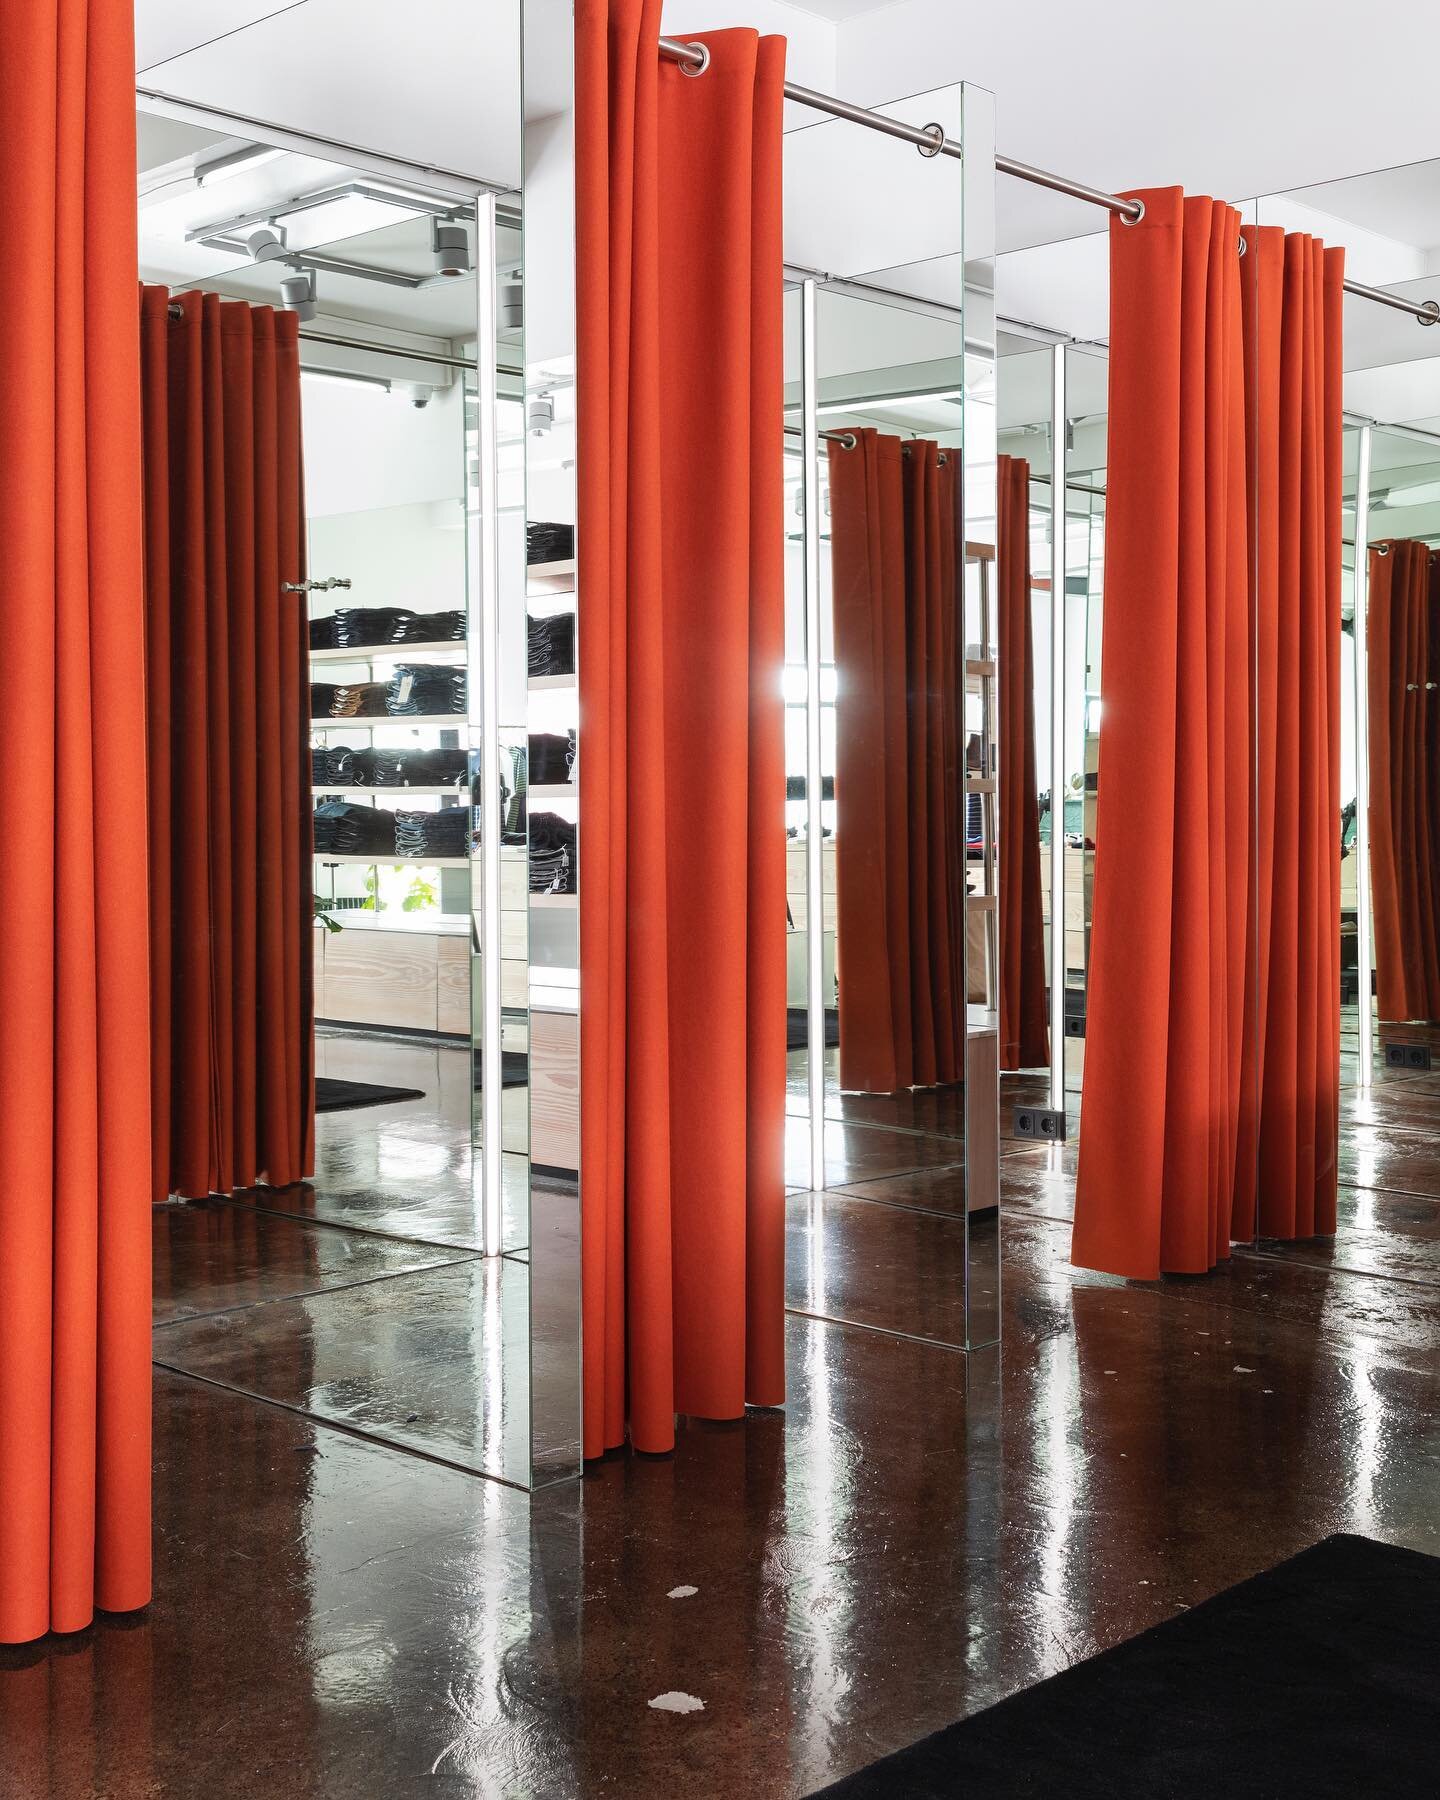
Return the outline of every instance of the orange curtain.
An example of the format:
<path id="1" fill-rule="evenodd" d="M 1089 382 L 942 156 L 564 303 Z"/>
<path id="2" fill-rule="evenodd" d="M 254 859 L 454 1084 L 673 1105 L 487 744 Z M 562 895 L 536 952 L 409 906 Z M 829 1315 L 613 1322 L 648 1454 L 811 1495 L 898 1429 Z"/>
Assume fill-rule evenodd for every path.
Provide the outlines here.
<path id="1" fill-rule="evenodd" d="M 1049 1065 L 1049 1043 L 1044 920 L 1042 897 L 1035 721 L 1033 632 L 1031 604 L 1029 465 L 1027 460 L 1001 456 L 997 460 L 998 497 L 997 608 L 999 671 L 999 838 L 1000 1068 L 1009 1070 Z M 1051 795 L 1051 855 L 1060 855 L 1063 847 L 1063 796 Z M 1062 596 L 1052 596 L 1052 604 L 1064 606 Z"/>
<path id="2" fill-rule="evenodd" d="M 836 669 L 837 941 L 840 1083 L 846 1090 L 883 1093 L 964 1079 L 963 943 L 964 818 L 960 624 L 957 606 L 957 488 L 954 459 L 929 440 L 902 441 L 865 427 L 853 449 L 833 440 L 828 445 L 831 510 L 834 656 Z"/>
<path id="3" fill-rule="evenodd" d="M 1378 1012 L 1382 1020 L 1440 1020 L 1440 726 L 1440 554 L 1420 540 L 1392 540 L 1370 547 L 1368 661 L 1371 875 Z"/>
<path id="4" fill-rule="evenodd" d="M 1293 1238 L 1334 1232 L 1338 1192 L 1340 778 L 1339 774 L 1343 251 L 1277 227 L 1246 228 L 1241 270 L 1244 298 L 1254 654 L 1253 737 L 1254 876 L 1241 1129 L 1231 1236 Z"/>
<path id="5" fill-rule="evenodd" d="M 575 10 L 578 309 L 580 841 L 584 1454 L 592 1457 L 625 1441 L 650 1452 L 672 1449 L 677 1412 L 726 1419 L 783 1400 L 783 1113 L 785 1046 L 781 165 L 784 41 L 737 29 L 707 35 L 711 66 L 695 78 L 659 57 L 660 0 L 579 0 Z"/>
<path id="6" fill-rule="evenodd" d="M 307 622 L 303 597 L 281 589 L 304 575 L 298 322 L 293 314 L 189 292 L 172 320 L 168 290 L 146 287 L 141 297 L 145 474 L 154 1064 L 153 1194 L 196 1198 L 264 1183 L 278 1187 L 301 1180 L 313 1169 L 313 1027 Z"/>
<path id="7" fill-rule="evenodd" d="M 1144 192 L 1145 218 L 1112 226 L 1109 452 L 1097 839 L 1086 1055 L 1072 1255 L 1077 1264 L 1135 1278 L 1206 1270 L 1228 1253 L 1239 1119 L 1250 860 L 1250 717 L 1245 425 L 1238 212 L 1226 205 L 1170 189 Z"/>
<path id="8" fill-rule="evenodd" d="M 150 1599 L 149 1040 L 141 500 L 132 12 L 127 0 L 51 0 L 0 7 L 0 151 L 12 268 L 0 354 L 0 540 L 5 553 L 5 661 L 9 715 L 0 743 L 0 786 L 16 830 L 7 872 L 7 946 L 0 968 L 0 1642 L 86 1627 L 95 1609 L 132 1610 Z"/>

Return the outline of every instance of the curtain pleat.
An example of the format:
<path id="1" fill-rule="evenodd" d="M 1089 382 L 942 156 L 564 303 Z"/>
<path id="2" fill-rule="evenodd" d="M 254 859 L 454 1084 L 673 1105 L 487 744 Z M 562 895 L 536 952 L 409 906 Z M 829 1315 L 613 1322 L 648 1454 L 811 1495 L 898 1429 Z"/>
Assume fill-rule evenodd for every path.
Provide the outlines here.
<path id="1" fill-rule="evenodd" d="M 9 936 L 0 976 L 0 1642 L 84 1628 L 95 1611 L 138 1608 L 150 1595 L 149 1206 L 149 1028 L 139 376 L 134 307 L 136 264 L 132 9 L 113 0 L 54 0 L 49 6 L 0 7 L 0 169 L 8 196 L 8 242 L 16 270 L 0 352 L 0 440 L 5 444 L 0 526 L 5 555 L 4 654 L 10 715 L 0 741 L 0 786 L 20 834 L 7 873 Z"/>
<path id="2" fill-rule="evenodd" d="M 1440 901 L 1440 631 L 1440 556 L 1421 540 L 1389 540 L 1369 548 L 1368 670 L 1371 874 L 1378 1016 L 1387 1021 L 1440 1020 L 1440 950 L 1435 912 Z"/>
<path id="3" fill-rule="evenodd" d="M 303 604 L 281 584 L 302 578 L 304 565 L 297 320 L 291 315 L 196 293 L 183 295 L 174 320 L 168 291 L 146 287 L 141 296 L 144 421 L 151 819 L 154 1195 L 196 1197 L 258 1185 L 286 1186 L 310 1172 L 313 1125 L 309 808 L 303 804 L 308 736 L 308 647 Z"/>
<path id="4" fill-rule="evenodd" d="M 1133 1277 L 1204 1270 L 1226 1255 L 1231 1237 L 1309 1235 L 1334 1231 L 1338 1134 L 1339 980 L 1339 706 L 1342 255 L 1303 235 L 1247 228 L 1242 258 L 1235 210 L 1171 190 L 1145 194 L 1145 220 L 1113 229 L 1110 447 L 1100 780 L 1091 984 L 1073 1256 L 1079 1264 Z"/>
<path id="5" fill-rule="evenodd" d="M 1230 786 L 1248 744 L 1248 618 L 1239 214 L 1224 204 L 1163 190 L 1144 193 L 1145 218 L 1113 229 L 1106 583 L 1102 651 L 1103 690 L 1092 950 L 1073 1256 L 1078 1264 L 1138 1278 L 1206 1269 L 1227 1253 L 1239 1115 L 1249 855 L 1248 777 Z"/>
<path id="6" fill-rule="evenodd" d="M 901 441 L 864 427 L 852 449 L 834 440 L 828 445 L 834 650 L 836 673 L 837 941 L 840 1083 L 847 1091 L 886 1092 L 963 1080 L 965 1009 L 962 974 L 964 925 L 963 646 L 957 602 L 957 486 L 954 459 L 930 440 Z"/>
<path id="7" fill-rule="evenodd" d="M 1025 459 L 998 457 L 997 630 L 999 665 L 999 856 L 1000 1068 L 1009 1070 L 1049 1065 L 1048 1004 L 1041 871 L 1035 718 L 1035 671 L 1031 601 L 1029 465 Z M 1061 855 L 1064 846 L 1063 798 L 1051 795 L 1051 855 Z M 1052 604 L 1064 606 L 1064 596 L 1052 596 Z"/>
<path id="8" fill-rule="evenodd" d="M 646 1452 L 672 1449 L 676 1412 L 726 1419 L 783 1399 L 783 1116 L 785 1029 L 783 669 L 782 264 L 780 199 L 784 42 L 739 29 L 706 36 L 712 63 L 698 79 L 659 58 L 659 0 L 581 0 L 576 9 L 581 838 L 581 1061 L 585 1455 L 594 1456 L 626 1439 Z"/>

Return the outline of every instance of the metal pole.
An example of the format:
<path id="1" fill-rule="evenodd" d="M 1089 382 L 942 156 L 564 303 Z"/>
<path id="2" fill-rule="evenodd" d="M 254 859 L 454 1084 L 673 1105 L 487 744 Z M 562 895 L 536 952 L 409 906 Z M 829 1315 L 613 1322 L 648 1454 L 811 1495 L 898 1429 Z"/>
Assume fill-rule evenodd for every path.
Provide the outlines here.
<path id="1" fill-rule="evenodd" d="M 1362 1090 L 1371 1087 L 1373 1014 L 1369 816 L 1368 721 L 1368 523 L 1372 449 L 1372 428 L 1368 424 L 1360 428 L 1357 471 L 1353 637 L 1356 798 L 1356 831 L 1355 856 L 1357 959 L 1358 1084 Z"/>
<path id="2" fill-rule="evenodd" d="M 1066 608 L 1065 601 L 1067 489 L 1066 345 L 1057 343 L 1052 349 L 1051 422 L 1052 460 L 1050 538 L 1051 664 L 1050 991 L 1050 1108 L 1063 1115 L 1065 1107 L 1065 999 L 1066 977 L 1065 930 L 1066 852 L 1064 819 L 1066 686 Z"/>
<path id="3" fill-rule="evenodd" d="M 1346 293 L 1388 306 L 1412 315 L 1425 325 L 1432 325 L 1440 320 L 1440 301 L 1428 300 L 1416 303 L 1386 290 L 1347 280 L 1343 284 Z"/>
<path id="4" fill-rule="evenodd" d="M 815 1191 L 825 1188 L 824 1130 L 826 1045 L 824 975 L 825 911 L 822 818 L 821 648 L 817 284 L 809 279 L 801 286 L 802 452 L 803 543 L 806 680 L 806 923 L 808 1084 L 810 1119 L 810 1185 Z"/>
<path id="5" fill-rule="evenodd" d="M 501 802 L 498 669 L 500 646 L 498 525 L 498 428 L 496 412 L 495 208 L 492 195 L 477 201 L 477 342 L 476 346 L 478 498 L 480 757 L 479 786 L 481 877 L 479 940 L 482 983 L 481 1024 L 482 1252 L 495 1257 L 503 1251 L 503 1075 L 501 998 Z"/>
<path id="6" fill-rule="evenodd" d="M 1136 222 L 1144 215 L 1143 201 L 1128 200 L 1082 183 L 1044 171 L 997 153 L 995 159 L 996 171 L 1099 206 L 1113 213 Z"/>

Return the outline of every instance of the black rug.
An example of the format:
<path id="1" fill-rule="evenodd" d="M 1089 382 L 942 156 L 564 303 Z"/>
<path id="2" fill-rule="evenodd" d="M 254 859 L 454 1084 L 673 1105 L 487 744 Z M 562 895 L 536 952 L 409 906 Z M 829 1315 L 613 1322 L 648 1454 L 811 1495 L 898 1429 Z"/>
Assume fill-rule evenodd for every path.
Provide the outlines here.
<path id="1" fill-rule="evenodd" d="M 528 1057 L 525 1052 L 502 1051 L 502 1087 L 507 1088 L 525 1086 L 528 1081 Z M 483 1087 L 481 1059 L 477 1048 L 474 1065 L 474 1086 L 478 1090 Z"/>
<path id="2" fill-rule="evenodd" d="M 787 1050 L 791 1051 L 807 1047 L 808 1039 L 808 1014 L 804 1008 L 787 1008 Z M 825 1041 L 828 1046 L 839 1046 L 838 1009 L 827 1009 L 825 1015 Z"/>
<path id="3" fill-rule="evenodd" d="M 317 1077 L 315 1083 L 317 1113 L 352 1110 L 383 1104 L 425 1098 L 423 1090 L 322 1077 Z"/>
<path id="4" fill-rule="evenodd" d="M 1348 1800 L 1431 1800 L 1440 1790 L 1440 1559 L 1366 1539 L 1339 1534 L 1135 1637 L 822 1790 L 831 1800 L 1002 1800 L 1029 1795 L 1061 1800 L 1280 1800 L 1344 1796 Z"/>

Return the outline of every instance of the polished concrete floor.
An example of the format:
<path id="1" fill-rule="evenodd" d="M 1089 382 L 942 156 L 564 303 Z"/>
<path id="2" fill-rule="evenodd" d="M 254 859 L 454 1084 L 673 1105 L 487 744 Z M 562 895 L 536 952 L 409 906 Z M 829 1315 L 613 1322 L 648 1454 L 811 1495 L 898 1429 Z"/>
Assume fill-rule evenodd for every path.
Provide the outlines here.
<path id="1" fill-rule="evenodd" d="M 1342 1230 L 1332 1244 L 1246 1250 L 1210 1278 L 1130 1285 L 1068 1268 L 1073 1151 L 1005 1145 L 1002 1349 L 960 1354 L 963 1237 L 953 1096 L 908 1117 L 863 1105 L 832 1122 L 825 1147 L 835 1192 L 791 1195 L 790 1404 L 732 1427 L 687 1426 L 673 1459 L 614 1458 L 534 1499 L 472 1471 L 498 1467 L 493 1376 L 505 1282 L 524 1276 L 519 1255 L 487 1267 L 452 1179 L 469 1091 L 433 1064 L 425 1102 L 322 1119 L 324 1192 L 156 1214 L 156 1601 L 143 1615 L 0 1654 L 0 1794 L 22 1796 L 386 1796 L 795 1796 L 1158 1621 L 1333 1531 L 1355 1531 L 1440 1553 L 1440 1074 L 1381 1076 L 1368 1098 L 1347 1087 Z M 1007 1109 L 1035 1087 L 1007 1079 Z"/>

